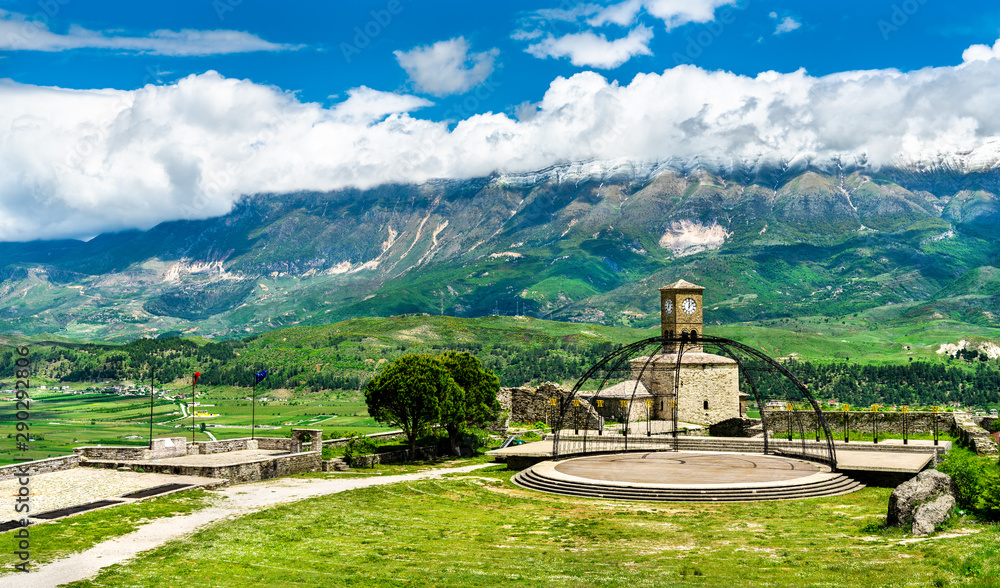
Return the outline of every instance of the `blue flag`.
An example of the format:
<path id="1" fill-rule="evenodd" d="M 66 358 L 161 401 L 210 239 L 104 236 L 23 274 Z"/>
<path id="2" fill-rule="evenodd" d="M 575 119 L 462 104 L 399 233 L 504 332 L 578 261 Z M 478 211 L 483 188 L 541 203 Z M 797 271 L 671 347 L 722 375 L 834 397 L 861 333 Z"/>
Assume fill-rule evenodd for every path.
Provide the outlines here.
<path id="1" fill-rule="evenodd" d="M 255 374 L 255 383 L 258 383 L 265 379 L 267 375 L 267 369 L 265 369 Z"/>

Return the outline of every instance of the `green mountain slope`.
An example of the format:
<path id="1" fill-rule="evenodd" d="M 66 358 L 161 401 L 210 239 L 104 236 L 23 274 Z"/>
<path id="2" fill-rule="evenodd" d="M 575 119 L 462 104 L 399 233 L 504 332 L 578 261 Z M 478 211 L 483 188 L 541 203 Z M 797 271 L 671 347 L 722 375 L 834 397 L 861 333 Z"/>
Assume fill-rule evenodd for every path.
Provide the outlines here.
<path id="1" fill-rule="evenodd" d="M 508 176 L 316 194 L 250 196 L 223 218 L 165 223 L 149 230 L 100 236 L 88 242 L 65 241 L 6 244 L 0 252 L 0 332 L 24 335 L 45 333 L 112 341 L 173 332 L 232 338 L 293 325 L 324 324 L 352 318 L 422 312 L 466 317 L 518 314 L 550 319 L 645 327 L 656 323 L 656 288 L 682 277 L 705 286 L 712 321 L 723 323 L 805 316 L 841 317 L 880 308 L 882 320 L 905 323 L 945 318 L 983 326 L 998 325 L 1000 306 L 992 271 L 1000 265 L 1000 246 L 995 238 L 1000 210 L 1000 173 L 967 174 L 771 169 L 714 173 L 702 170 L 662 170 L 650 175 L 615 173 L 579 175 L 556 169 L 528 176 Z"/>

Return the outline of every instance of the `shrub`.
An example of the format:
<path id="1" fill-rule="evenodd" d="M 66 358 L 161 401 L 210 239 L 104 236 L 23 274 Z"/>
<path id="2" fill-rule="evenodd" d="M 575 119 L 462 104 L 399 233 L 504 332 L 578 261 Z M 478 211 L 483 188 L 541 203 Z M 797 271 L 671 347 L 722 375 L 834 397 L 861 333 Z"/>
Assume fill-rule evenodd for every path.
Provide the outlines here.
<path id="1" fill-rule="evenodd" d="M 1000 467 L 988 458 L 982 458 L 964 449 L 954 448 L 937 469 L 951 476 L 957 485 L 959 493 L 958 500 L 959 506 L 989 519 L 1000 520 Z"/>
<path id="2" fill-rule="evenodd" d="M 376 443 L 369 438 L 363 435 L 356 433 L 350 434 L 345 446 L 344 455 L 346 460 L 353 466 L 353 458 L 355 457 L 373 454 L 376 450 Z"/>

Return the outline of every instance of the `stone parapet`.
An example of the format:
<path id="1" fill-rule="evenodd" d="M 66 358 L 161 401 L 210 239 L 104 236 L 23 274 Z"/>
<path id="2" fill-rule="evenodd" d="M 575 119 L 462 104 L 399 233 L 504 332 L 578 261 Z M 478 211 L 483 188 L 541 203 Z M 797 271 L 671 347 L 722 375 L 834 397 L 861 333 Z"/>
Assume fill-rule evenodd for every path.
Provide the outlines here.
<path id="1" fill-rule="evenodd" d="M 77 467 L 80 462 L 80 456 L 75 454 L 73 455 L 63 456 L 38 460 L 12 465 L 0 467 L 0 480 L 11 479 L 19 476 L 26 471 L 29 476 L 71 469 Z"/>
<path id="2" fill-rule="evenodd" d="M 276 438 L 262 437 L 256 439 L 259 449 L 292 451 L 295 442 L 291 439 L 287 438 Z"/>
<path id="3" fill-rule="evenodd" d="M 880 435 L 885 434 L 902 435 L 904 430 L 904 421 L 909 434 L 933 434 L 935 420 L 939 433 L 952 432 L 955 426 L 955 413 L 910 412 L 834 411 L 823 411 L 823 416 L 833 436 L 843 436 L 845 420 L 851 433 L 872 433 L 874 420 Z M 807 434 L 816 430 L 818 420 L 813 410 L 795 410 L 790 412 L 783 410 L 764 410 L 764 419 L 769 433 L 775 435 L 787 434 L 790 419 L 794 434 L 804 430 Z"/>

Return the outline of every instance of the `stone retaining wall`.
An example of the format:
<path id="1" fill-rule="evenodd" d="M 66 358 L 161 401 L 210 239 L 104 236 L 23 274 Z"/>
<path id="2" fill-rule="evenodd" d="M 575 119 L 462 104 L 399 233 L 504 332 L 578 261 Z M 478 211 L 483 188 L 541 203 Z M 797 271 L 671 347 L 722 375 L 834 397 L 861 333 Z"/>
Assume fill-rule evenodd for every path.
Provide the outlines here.
<path id="1" fill-rule="evenodd" d="M 965 413 L 956 413 L 955 425 L 955 431 L 961 442 L 964 446 L 970 448 L 980 455 L 996 455 L 1000 452 L 996 443 L 990 435 L 988 431 L 976 424 L 974 417 Z"/>
<path id="2" fill-rule="evenodd" d="M 374 433 L 365 435 L 366 438 L 374 440 L 383 440 L 406 439 L 405 435 L 401 430 L 378 433 Z M 322 441 L 324 446 L 337 447 L 345 446 L 350 438 L 345 437 L 343 438 L 330 439 Z"/>
<path id="3" fill-rule="evenodd" d="M 400 450 L 396 451 L 388 452 L 353 457 L 350 461 L 351 468 L 368 468 L 372 467 L 376 464 L 385 464 L 406 462 L 409 458 L 409 450 Z M 416 448 L 416 458 L 422 460 L 432 460 L 437 458 L 437 446 L 422 446 Z"/>
<path id="4" fill-rule="evenodd" d="M 27 470 L 29 475 L 35 475 L 70 469 L 77 467 L 80 462 L 80 456 L 75 454 L 73 455 L 63 456 L 39 460 L 12 465 L 0 467 L 0 480 L 3 480 L 18 477 L 19 473 Z"/>
<path id="5" fill-rule="evenodd" d="M 276 456 L 233 465 L 213 466 L 176 465 L 157 463 L 138 463 L 131 461 L 104 460 L 86 462 L 86 466 L 110 469 L 142 470 L 148 472 L 216 478 L 225 478 L 234 483 L 252 482 L 309 471 L 320 471 L 322 467 L 321 451 Z"/>

